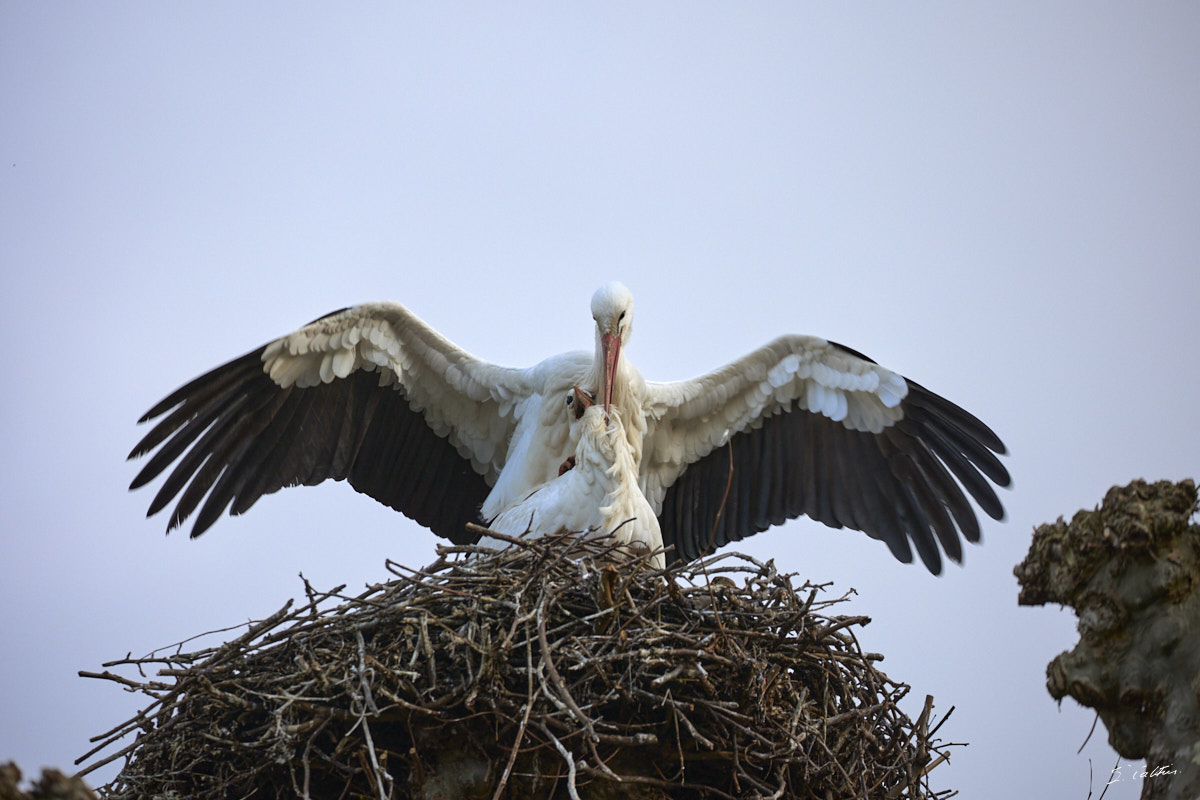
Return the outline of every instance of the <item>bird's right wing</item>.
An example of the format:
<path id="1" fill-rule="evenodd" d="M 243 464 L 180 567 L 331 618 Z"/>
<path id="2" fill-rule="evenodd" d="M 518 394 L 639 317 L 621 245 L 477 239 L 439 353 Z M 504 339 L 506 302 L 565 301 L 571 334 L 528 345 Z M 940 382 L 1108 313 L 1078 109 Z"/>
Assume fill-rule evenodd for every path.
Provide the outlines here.
<path id="1" fill-rule="evenodd" d="M 353 487 L 454 541 L 470 540 L 464 523 L 477 520 L 477 510 L 502 467 L 521 404 L 532 394 L 532 371 L 498 367 L 469 355 L 397 303 L 358 305 L 326 316 L 187 383 L 152 408 L 140 421 L 161 418 L 130 453 L 130 459 L 154 453 L 130 486 L 138 489 L 175 464 L 149 508 L 152 515 L 179 497 L 167 527 L 170 531 L 199 508 L 191 536 L 199 536 L 228 508 L 232 515 L 244 512 L 263 495 L 288 486 L 347 479 Z"/>

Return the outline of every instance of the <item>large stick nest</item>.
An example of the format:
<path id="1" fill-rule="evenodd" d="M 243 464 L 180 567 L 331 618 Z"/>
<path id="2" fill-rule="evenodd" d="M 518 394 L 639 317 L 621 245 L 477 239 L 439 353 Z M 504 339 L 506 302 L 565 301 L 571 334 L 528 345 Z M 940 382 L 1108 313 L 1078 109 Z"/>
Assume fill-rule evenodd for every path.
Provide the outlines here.
<path id="1" fill-rule="evenodd" d="M 109 663 L 137 675 L 97 674 L 154 699 L 139 715 L 102 736 L 91 756 L 136 731 L 136 741 L 91 767 L 125 756 L 125 767 L 103 793 L 110 798 L 318 797 L 323 798 L 716 798 L 945 797 L 929 789 L 926 774 L 946 757 L 931 718 L 931 698 L 915 723 L 897 707 L 909 687 L 891 680 L 873 665 L 881 656 L 861 652 L 853 631 L 868 618 L 827 614 L 842 599 L 819 599 L 825 586 L 793 586 L 790 576 L 744 555 L 726 554 L 662 573 L 650 567 L 648 555 L 626 561 L 604 544 L 569 536 L 516 544 L 502 553 L 473 547 L 440 547 L 438 562 L 419 572 L 388 563 L 396 578 L 351 597 L 306 586 L 307 603 L 288 605 L 227 643 L 185 654 L 181 647 Z"/>

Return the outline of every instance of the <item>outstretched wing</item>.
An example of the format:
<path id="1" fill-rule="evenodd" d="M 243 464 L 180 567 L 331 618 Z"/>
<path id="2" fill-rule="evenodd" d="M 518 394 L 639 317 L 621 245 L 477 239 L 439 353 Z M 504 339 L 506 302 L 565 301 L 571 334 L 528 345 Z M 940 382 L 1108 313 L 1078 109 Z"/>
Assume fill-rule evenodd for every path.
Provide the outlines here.
<path id="1" fill-rule="evenodd" d="M 900 561 L 911 562 L 913 547 L 932 574 L 941 573 L 940 549 L 955 562 L 962 560 L 961 538 L 978 543 L 981 531 L 967 493 L 990 518 L 1002 519 L 1004 510 L 990 483 L 1008 487 L 1011 477 L 996 456 L 1006 451 L 997 435 L 969 412 L 848 348 L 815 337 L 785 336 L 718 370 L 691 381 L 648 385 L 650 420 L 645 442 L 641 478 L 645 492 L 658 511 L 665 544 L 674 544 L 679 558 L 690 559 L 803 514 L 835 528 L 849 527 L 883 541 Z"/>
<path id="2" fill-rule="evenodd" d="M 529 372 L 490 365 L 459 349 L 399 304 L 380 303 L 356 306 L 329 315 L 191 381 L 158 403 L 140 421 L 160 418 L 130 454 L 130 459 L 154 453 L 130 486 L 137 489 L 174 466 L 150 506 L 151 515 L 178 499 L 168 524 L 169 531 L 199 509 L 191 534 L 198 537 L 226 511 L 240 515 L 262 496 L 284 487 L 346 479 L 357 489 L 454 541 L 466 541 L 465 522 L 477 520 L 478 509 L 502 467 L 515 422 L 516 406 L 529 392 Z"/>

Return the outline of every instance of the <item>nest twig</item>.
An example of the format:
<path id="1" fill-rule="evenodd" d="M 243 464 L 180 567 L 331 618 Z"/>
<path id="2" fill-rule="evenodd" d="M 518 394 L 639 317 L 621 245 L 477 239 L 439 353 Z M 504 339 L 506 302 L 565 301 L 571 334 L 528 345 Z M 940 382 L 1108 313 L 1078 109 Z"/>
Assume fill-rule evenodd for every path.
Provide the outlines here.
<path id="1" fill-rule="evenodd" d="M 853 633 L 867 618 L 829 615 L 829 609 L 846 598 L 822 599 L 823 585 L 792 586 L 791 577 L 742 554 L 723 554 L 661 572 L 651 568 L 648 554 L 628 560 L 604 542 L 551 536 L 497 552 L 473 546 L 439 548 L 439 561 L 420 571 L 387 563 L 395 578 L 351 597 L 306 586 L 306 602 L 287 605 L 224 644 L 185 653 L 182 646 L 108 663 L 104 673 L 80 673 L 110 680 L 152 699 L 135 717 L 100 736 L 88 757 L 114 749 L 83 772 L 124 756 L 124 770 L 101 792 L 109 798 L 392 797 L 746 798 L 946 798 L 928 787 L 927 773 L 946 758 L 948 745 L 936 741 L 931 697 L 915 723 L 897 705 L 909 690 L 874 667 L 880 656 L 862 652 Z M 135 678 L 107 671 L 121 666 Z M 115 749 L 132 732 L 134 743 Z"/>

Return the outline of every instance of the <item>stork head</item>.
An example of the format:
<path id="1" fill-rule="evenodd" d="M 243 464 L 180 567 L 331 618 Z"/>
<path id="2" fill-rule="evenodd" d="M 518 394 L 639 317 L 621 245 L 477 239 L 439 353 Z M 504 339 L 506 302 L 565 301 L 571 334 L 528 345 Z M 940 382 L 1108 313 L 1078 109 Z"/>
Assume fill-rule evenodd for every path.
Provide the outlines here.
<path id="1" fill-rule="evenodd" d="M 599 288 L 592 297 L 591 310 L 596 326 L 597 358 L 602 365 L 598 399 L 602 401 L 606 414 L 610 411 L 614 385 L 619 367 L 621 351 L 631 335 L 633 322 L 633 300 L 631 292 L 620 282 L 611 282 Z"/>
<path id="2" fill-rule="evenodd" d="M 597 404 L 587 408 L 576 423 L 579 440 L 576 451 L 577 459 L 599 466 L 607 470 L 615 465 L 620 455 L 620 449 L 625 440 L 625 431 L 621 422 L 619 409 L 614 407 L 610 413 L 605 413 L 601 405 Z M 623 446 L 628 452 L 628 444 Z"/>

